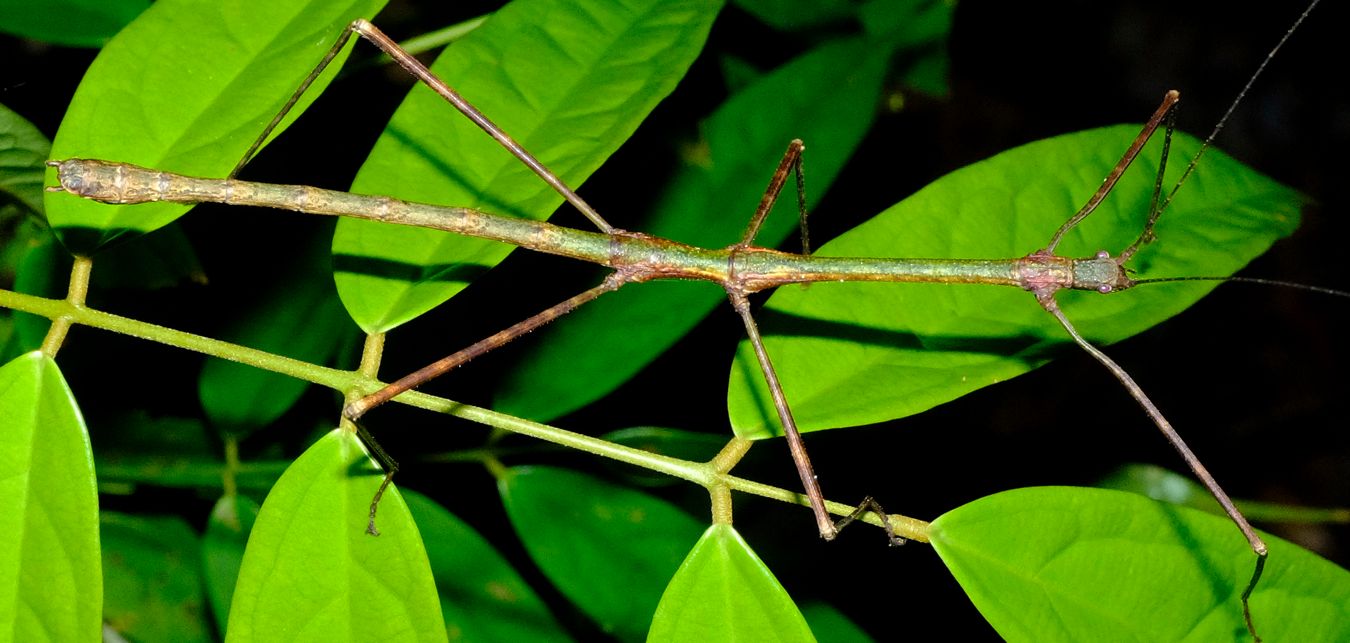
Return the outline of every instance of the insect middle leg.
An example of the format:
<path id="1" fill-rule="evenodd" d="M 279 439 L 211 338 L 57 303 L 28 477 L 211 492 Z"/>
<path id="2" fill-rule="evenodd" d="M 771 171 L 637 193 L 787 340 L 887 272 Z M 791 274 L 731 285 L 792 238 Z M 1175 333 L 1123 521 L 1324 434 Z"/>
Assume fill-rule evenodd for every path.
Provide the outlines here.
<path id="1" fill-rule="evenodd" d="M 895 533 L 886 514 L 869 495 L 852 514 L 835 523 L 826 508 L 823 493 L 775 369 L 765 347 L 757 324 L 753 318 L 745 291 L 735 283 L 735 253 L 750 250 L 759 230 L 780 194 L 789 172 L 795 173 L 798 192 L 799 219 L 802 238 L 803 254 L 809 254 L 809 239 L 807 231 L 802 154 L 805 148 L 802 140 L 793 140 L 789 145 L 768 186 L 740 241 L 732 247 L 732 273 L 724 285 L 733 307 L 742 321 L 768 388 L 809 504 L 813 511 L 821 537 L 828 541 L 834 539 L 840 529 L 870 510 L 878 515 L 892 545 L 902 544 L 906 541 Z"/>

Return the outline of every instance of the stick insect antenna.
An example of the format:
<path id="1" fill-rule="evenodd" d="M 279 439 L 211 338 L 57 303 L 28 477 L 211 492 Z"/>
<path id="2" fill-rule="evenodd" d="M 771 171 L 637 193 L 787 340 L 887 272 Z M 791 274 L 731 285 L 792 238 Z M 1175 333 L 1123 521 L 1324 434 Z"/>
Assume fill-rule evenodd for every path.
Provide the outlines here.
<path id="1" fill-rule="evenodd" d="M 616 230 L 559 177 L 446 83 L 431 72 L 428 68 L 367 20 L 359 18 L 346 28 L 319 64 L 302 83 L 245 154 L 228 178 L 233 178 L 253 157 L 262 145 L 304 93 L 345 46 L 354 32 L 391 57 L 396 63 L 456 108 L 554 189 L 596 226 L 601 232 L 610 233 Z"/>
<path id="2" fill-rule="evenodd" d="M 1321 0 L 1312 0 L 1305 10 L 1300 14 L 1262 61 L 1224 113 L 1187 166 L 1161 206 L 1159 212 L 1167 207 L 1175 196 L 1183 183 L 1189 178 L 1196 168 L 1200 160 L 1226 125 L 1231 116 L 1272 60 Z"/>
<path id="3" fill-rule="evenodd" d="M 1109 193 L 1152 135 L 1164 117 L 1168 118 L 1168 123 L 1155 192 L 1147 224 L 1138 239 L 1120 255 L 1118 262 L 1123 264 L 1142 246 L 1154 240 L 1153 227 L 1160 215 L 1169 206 L 1181 187 L 1193 173 L 1202 158 L 1271 61 L 1320 1 L 1314 0 L 1304 10 L 1257 67 L 1185 168 L 1178 180 L 1161 203 L 1157 203 L 1175 118 L 1174 110 L 1180 94 L 1174 90 L 1169 91 L 1158 109 L 1097 191 L 1080 210 L 1058 229 L 1045 249 L 1046 253 L 1052 254 L 1066 233 L 1094 211 Z"/>
<path id="4" fill-rule="evenodd" d="M 1153 278 L 1134 280 L 1134 285 L 1193 281 L 1220 282 L 1227 283 L 1231 282 L 1284 287 L 1320 294 L 1350 298 L 1350 291 L 1346 291 L 1296 282 L 1262 278 L 1228 276 L 1185 276 L 1177 277 Z"/>
<path id="5" fill-rule="evenodd" d="M 1273 58 L 1317 4 L 1321 0 L 1313 0 L 1269 52 L 1228 107 L 1183 171 L 1177 182 L 1168 193 L 1167 198 L 1158 204 L 1158 199 L 1175 122 L 1175 109 L 1169 116 L 1154 196 L 1150 206 L 1150 213 L 1144 229 L 1137 240 L 1121 253 L 1117 261 L 1123 265 L 1143 246 L 1155 240 L 1153 229 L 1162 212 L 1169 206 L 1183 184 L 1193 173 L 1201 159 L 1208 150 L 1233 114 Z"/>

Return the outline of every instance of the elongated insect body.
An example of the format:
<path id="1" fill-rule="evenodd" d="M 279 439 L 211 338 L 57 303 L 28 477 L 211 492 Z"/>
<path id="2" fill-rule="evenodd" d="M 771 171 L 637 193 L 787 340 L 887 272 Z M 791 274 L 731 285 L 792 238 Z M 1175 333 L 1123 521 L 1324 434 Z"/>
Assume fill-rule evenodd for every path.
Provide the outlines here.
<path id="1" fill-rule="evenodd" d="M 787 284 L 848 281 L 1000 285 L 1025 289 L 1059 322 L 1069 337 L 1108 369 L 1136 400 L 1239 527 L 1258 558 L 1243 598 L 1243 610 L 1264 566 L 1267 547 L 1132 377 L 1078 332 L 1054 298 L 1060 290 L 1081 290 L 1104 294 L 1126 291 L 1137 284 L 1125 267 L 1140 246 L 1152 240 L 1154 225 L 1171 198 L 1164 191 L 1161 167 L 1139 239 L 1115 256 L 1105 250 L 1081 259 L 1054 253 L 1067 232 L 1094 212 L 1156 131 L 1165 126 L 1164 165 L 1179 93 L 1171 91 L 1097 191 L 1050 238 L 1044 248 L 1013 259 L 832 257 L 776 251 L 754 245 L 756 234 L 791 172 L 796 172 L 800 190 L 802 141 L 792 141 L 740 242 L 723 248 L 699 247 L 656 236 L 614 229 L 547 167 L 467 101 L 364 19 L 355 21 L 331 50 L 337 53 L 353 33 L 371 41 L 458 109 L 585 215 L 601 232 L 593 232 L 491 213 L 477 208 L 436 206 L 381 196 L 368 196 L 303 186 L 191 177 L 112 161 L 73 159 L 49 162 L 58 172 L 61 191 L 105 203 L 126 205 L 151 202 L 212 203 L 259 206 L 441 230 L 598 264 L 614 270 L 600 283 L 373 393 L 349 399 L 343 415 L 354 422 L 375 407 L 538 328 L 626 284 L 666 279 L 708 281 L 723 287 L 753 344 L 759 371 L 769 388 L 777 422 L 786 436 L 821 536 L 832 540 L 840 526 L 865 513 L 874 512 L 895 543 L 903 539 L 891 531 L 895 524 L 871 498 L 839 524 L 829 514 L 848 514 L 827 505 L 801 439 L 791 407 L 760 334 L 747 295 Z M 375 510 L 396 466 L 388 466 L 388 474 L 371 504 L 369 531 L 375 534 Z M 284 108 L 241 162 L 241 168 L 285 115 Z M 296 91 L 289 108 L 323 69 L 323 64 Z M 726 475 L 733 461 L 717 474 Z M 1247 612 L 1249 630 L 1256 631 Z"/>
<path id="2" fill-rule="evenodd" d="M 909 283 L 958 283 L 1014 286 L 1034 292 L 1048 288 L 1082 290 L 1109 293 L 1134 286 L 1118 261 L 1105 252 L 1081 260 L 1037 252 L 1017 259 L 917 259 L 829 257 L 794 254 L 755 247 L 704 249 L 645 235 L 623 232 L 602 234 L 456 207 L 411 203 L 388 197 L 360 195 L 299 185 L 280 185 L 230 179 L 210 179 L 185 176 L 122 163 L 87 159 L 68 159 L 48 163 L 57 169 L 62 191 L 99 202 L 126 205 L 164 201 L 190 204 L 213 203 L 267 207 L 320 215 L 346 216 L 442 230 L 498 241 L 541 252 L 593 262 L 630 273 L 629 281 L 660 279 L 701 280 L 732 284 L 742 292 L 751 293 L 791 283 L 862 281 Z"/>

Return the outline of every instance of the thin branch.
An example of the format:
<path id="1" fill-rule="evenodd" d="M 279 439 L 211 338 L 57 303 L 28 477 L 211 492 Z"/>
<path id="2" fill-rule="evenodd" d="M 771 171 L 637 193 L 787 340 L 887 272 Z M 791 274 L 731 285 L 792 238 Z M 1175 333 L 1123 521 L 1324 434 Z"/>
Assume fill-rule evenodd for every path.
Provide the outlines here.
<path id="1" fill-rule="evenodd" d="M 63 299 L 51 299 L 0 289 L 0 307 L 31 313 L 53 319 L 67 315 L 72 323 L 117 333 L 249 365 L 341 391 L 376 391 L 385 384 L 377 379 L 349 371 L 330 368 L 85 307 L 75 307 Z M 456 417 L 668 475 L 710 488 L 723 483 L 732 489 L 793 504 L 802 504 L 801 493 L 715 472 L 707 463 L 687 461 L 657 454 L 597 438 L 416 391 L 408 391 L 394 398 L 394 402 Z M 926 541 L 927 525 L 925 521 L 891 514 L 891 523 L 895 532 L 908 539 Z M 851 505 L 826 501 L 826 509 L 835 515 L 846 516 L 854 509 Z M 862 521 L 881 526 L 879 520 L 869 513 Z"/>

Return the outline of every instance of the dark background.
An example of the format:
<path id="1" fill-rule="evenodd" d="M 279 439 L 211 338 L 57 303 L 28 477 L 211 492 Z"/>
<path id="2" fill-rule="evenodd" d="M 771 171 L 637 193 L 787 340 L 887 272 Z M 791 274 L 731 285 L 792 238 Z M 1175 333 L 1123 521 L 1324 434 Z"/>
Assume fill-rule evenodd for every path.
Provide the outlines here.
<path id="1" fill-rule="evenodd" d="M 1235 13 L 1227 2 L 969 2 L 958 5 L 951 42 L 951 95 L 933 98 L 906 93 L 906 110 L 886 114 L 813 215 L 813 237 L 823 241 L 957 167 L 1029 141 L 1081 129 L 1148 118 L 1167 89 L 1182 90 L 1181 129 L 1203 136 L 1301 9 L 1285 2 Z M 1150 394 L 1233 496 L 1316 506 L 1350 506 L 1350 441 L 1344 429 L 1348 301 L 1284 289 L 1230 284 L 1174 320 L 1109 350 Z M 1051 484 L 1089 485 L 1124 462 L 1150 462 L 1181 470 L 1181 462 L 1115 381 L 1086 356 L 1075 356 L 924 414 L 883 426 L 811 434 L 808 443 L 830 499 L 848 500 L 874 494 L 893 511 L 928 519 L 976 498 L 1014 487 Z M 1218 141 L 1220 148 L 1316 199 L 1301 230 L 1242 274 L 1348 289 L 1350 277 L 1342 266 L 1347 199 L 1341 191 L 1350 118 L 1339 55 L 1345 12 L 1331 3 L 1317 10 L 1270 66 Z M 849 530 L 833 545 L 818 541 L 808 513 L 742 497 L 736 524 L 797 599 L 817 597 L 835 604 L 880 639 L 895 633 L 994 636 L 926 545 L 889 550 L 874 529 Z M 783 35 L 730 6 L 714 28 L 709 48 L 680 88 L 581 191 L 602 213 L 617 213 L 661 184 L 642 169 L 666 165 L 694 115 L 706 114 L 725 96 L 717 56 L 736 55 L 768 69 L 809 48 L 809 36 Z M 721 311 L 633 382 L 592 407 L 554 424 L 593 434 L 634 425 L 660 425 L 725 435 L 725 372 L 740 329 L 729 311 Z M 366 68 L 340 82 L 250 169 L 252 178 L 344 188 L 408 85 L 394 70 Z M 584 287 L 583 273 L 552 259 L 520 254 L 442 309 L 396 334 L 386 364 L 388 374 L 451 351 Z M 126 305 L 145 320 L 177 319 L 195 306 L 244 297 L 254 276 L 226 266 L 245 239 L 252 257 L 279 257 L 316 228 L 308 219 L 235 213 L 188 222 L 213 286 L 147 294 Z M 453 431 L 398 431 L 381 436 L 395 457 L 406 453 L 402 484 L 430 492 L 512 554 L 519 554 L 490 480 L 479 467 L 420 463 L 410 454 L 482 444 L 482 428 L 456 423 Z M 0 100 L 52 135 L 93 51 L 48 47 L 0 36 Z M 107 355 L 133 355 L 144 363 L 195 374 L 199 359 L 122 338 L 83 342 L 77 329 L 61 358 L 92 422 L 122 400 L 98 394 L 110 377 Z M 377 21 L 399 39 L 492 9 L 468 3 L 400 3 Z M 180 510 L 197 525 L 205 518 L 213 494 L 148 489 L 130 498 L 105 499 L 105 506 L 138 511 Z M 436 389 L 456 399 L 487 402 L 493 382 L 511 363 L 510 353 L 478 362 Z M 1348 527 L 1262 525 L 1345 565 L 1350 559 Z M 791 487 L 796 484 L 782 443 L 757 446 L 742 473 Z M 703 516 L 707 497 L 695 487 L 679 485 L 660 491 Z M 313 391 L 300 412 L 335 420 L 331 396 Z M 442 417 L 392 410 L 399 420 L 445 429 Z M 559 616 L 583 636 L 595 633 L 559 603 Z M 590 458 L 564 454 L 548 460 L 593 469 Z M 195 400 L 195 382 L 184 376 L 186 390 L 162 398 Z M 533 290 L 522 286 L 540 271 L 554 281 Z M 556 221 L 580 226 L 580 218 L 564 210 Z M 282 259 L 263 271 L 286 270 Z"/>

